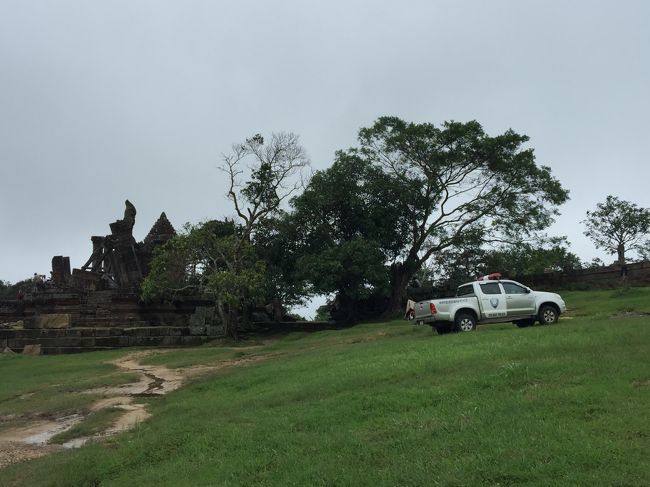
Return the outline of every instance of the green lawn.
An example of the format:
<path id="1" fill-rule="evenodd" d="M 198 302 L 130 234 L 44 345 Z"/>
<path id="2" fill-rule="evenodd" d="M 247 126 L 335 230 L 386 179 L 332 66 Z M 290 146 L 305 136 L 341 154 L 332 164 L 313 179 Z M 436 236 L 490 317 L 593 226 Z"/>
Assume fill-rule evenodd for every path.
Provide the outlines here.
<path id="1" fill-rule="evenodd" d="M 508 324 L 483 326 L 475 333 L 436 336 L 430 329 L 401 322 L 367 324 L 340 331 L 288 335 L 278 339 L 174 351 L 153 356 L 148 360 L 178 367 L 260 355 L 260 361 L 241 366 L 226 367 L 167 396 L 148 400 L 154 417 L 134 430 L 109 441 L 15 465 L 0 471 L 0 486 L 210 486 L 293 485 L 297 486 L 418 485 L 464 486 L 485 485 L 552 485 L 629 486 L 650 485 L 650 315 L 650 288 L 626 291 L 563 292 L 571 312 L 559 324 L 520 329 Z M 65 357 L 11 357 L 0 362 L 0 366 L 22 377 L 36 368 L 58 377 L 58 367 L 70 366 Z M 28 388 L 13 380 L 8 398 L 38 386 L 38 374 Z M 87 363 L 97 368 L 110 355 L 88 354 Z"/>

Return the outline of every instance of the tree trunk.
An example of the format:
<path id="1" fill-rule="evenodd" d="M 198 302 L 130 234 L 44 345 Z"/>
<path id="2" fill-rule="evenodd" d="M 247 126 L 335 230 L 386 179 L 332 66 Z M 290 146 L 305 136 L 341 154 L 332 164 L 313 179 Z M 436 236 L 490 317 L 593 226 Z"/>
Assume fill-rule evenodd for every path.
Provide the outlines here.
<path id="1" fill-rule="evenodd" d="M 622 243 L 618 245 L 617 250 L 618 260 L 618 264 L 622 267 L 620 268 L 624 268 L 626 263 L 625 258 L 625 247 Z"/>
<path id="2" fill-rule="evenodd" d="M 224 329 L 224 333 L 226 336 L 235 340 L 238 340 L 238 322 L 236 313 L 232 310 L 230 306 L 225 305 L 221 299 L 217 299 L 216 305 L 218 313 L 223 325 Z"/>
<path id="3" fill-rule="evenodd" d="M 272 300 L 273 312 L 273 317 L 274 321 L 278 323 L 282 321 L 283 315 L 283 310 L 281 302 L 279 298 L 275 298 Z"/>
<path id="4" fill-rule="evenodd" d="M 617 248 L 618 259 L 618 263 L 620 267 L 620 271 L 621 283 L 624 289 L 629 287 L 627 272 L 627 267 L 625 257 L 625 247 L 623 243 L 620 243 Z"/>
<path id="5" fill-rule="evenodd" d="M 391 277 L 390 281 L 391 287 L 391 292 L 387 313 L 403 312 L 407 299 L 407 288 L 410 281 L 416 272 L 416 267 L 407 263 L 401 264 L 393 264 L 391 267 Z"/>

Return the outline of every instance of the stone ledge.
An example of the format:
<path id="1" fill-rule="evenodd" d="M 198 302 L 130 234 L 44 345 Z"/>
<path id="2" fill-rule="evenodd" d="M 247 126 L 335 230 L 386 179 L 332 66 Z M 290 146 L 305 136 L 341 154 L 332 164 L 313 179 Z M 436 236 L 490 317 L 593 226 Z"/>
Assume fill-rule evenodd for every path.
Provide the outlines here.
<path id="1" fill-rule="evenodd" d="M 57 313 L 53 314 L 44 314 L 34 317 L 34 328 L 56 329 L 69 328 L 71 324 L 71 315 L 64 313 Z"/>

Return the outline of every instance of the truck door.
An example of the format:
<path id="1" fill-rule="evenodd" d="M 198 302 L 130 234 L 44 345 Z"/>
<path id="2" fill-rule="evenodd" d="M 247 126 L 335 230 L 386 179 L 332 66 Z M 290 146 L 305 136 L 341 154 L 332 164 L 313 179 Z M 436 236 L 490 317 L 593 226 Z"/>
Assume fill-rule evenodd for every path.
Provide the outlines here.
<path id="1" fill-rule="evenodd" d="M 480 283 L 479 286 L 481 292 L 479 298 L 482 311 L 486 319 L 493 319 L 507 316 L 507 309 L 505 297 L 498 282 L 487 282 L 485 283 Z"/>
<path id="2" fill-rule="evenodd" d="M 535 312 L 535 298 L 525 287 L 513 282 L 501 282 L 505 292 L 507 311 L 509 317 L 526 316 L 532 316 Z"/>

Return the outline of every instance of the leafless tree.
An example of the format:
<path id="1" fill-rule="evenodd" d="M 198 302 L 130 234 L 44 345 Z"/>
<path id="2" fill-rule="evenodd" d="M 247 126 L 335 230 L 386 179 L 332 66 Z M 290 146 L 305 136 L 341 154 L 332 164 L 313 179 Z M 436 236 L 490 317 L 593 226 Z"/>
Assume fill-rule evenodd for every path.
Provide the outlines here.
<path id="1" fill-rule="evenodd" d="M 236 214 L 240 218 L 243 227 L 241 235 L 244 240 L 249 240 L 260 221 L 279 210 L 283 202 L 296 193 L 304 184 L 305 169 L 310 165 L 305 149 L 299 144 L 299 138 L 295 133 L 273 133 L 269 141 L 265 141 L 261 135 L 257 134 L 242 143 L 233 145 L 231 153 L 223 154 L 222 163 L 219 167 L 228 177 L 228 188 L 227 197 L 232 201 Z"/>

